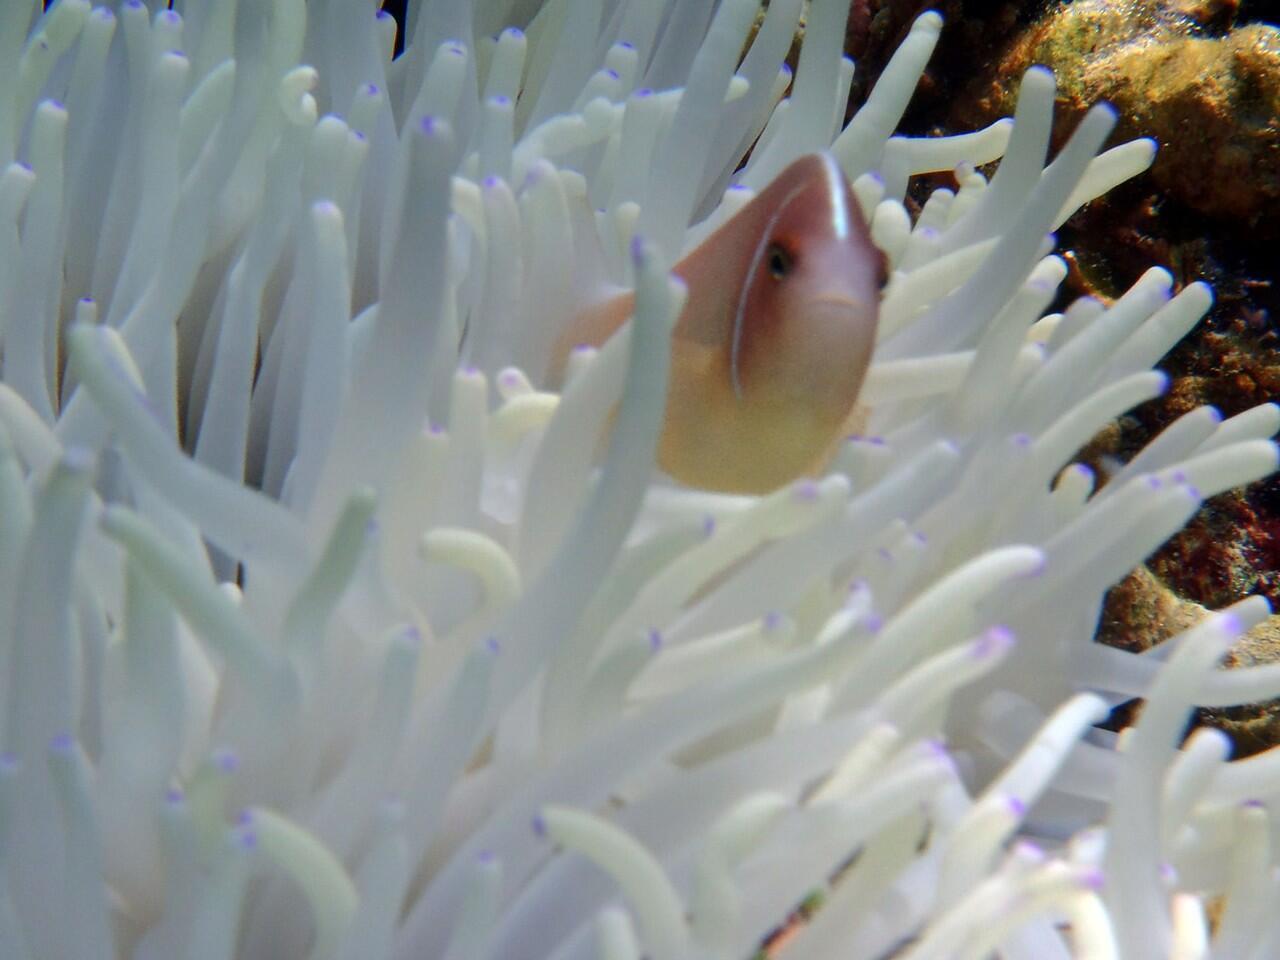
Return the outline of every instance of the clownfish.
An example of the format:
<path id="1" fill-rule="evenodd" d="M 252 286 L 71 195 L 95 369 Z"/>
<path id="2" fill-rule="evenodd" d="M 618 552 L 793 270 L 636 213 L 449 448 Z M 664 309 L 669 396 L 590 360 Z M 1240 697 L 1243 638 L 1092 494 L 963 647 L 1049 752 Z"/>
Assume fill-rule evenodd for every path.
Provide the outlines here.
<path id="1" fill-rule="evenodd" d="M 853 411 L 873 350 L 886 267 L 883 253 L 876 247 L 847 177 L 829 154 L 813 154 L 792 162 L 777 178 L 672 268 L 688 287 L 687 300 L 672 332 L 670 376 L 664 422 L 658 450 L 659 465 L 676 480 L 691 486 L 738 493 L 763 493 L 820 468 L 832 451 Z M 561 367 L 572 346 L 602 344 L 633 315 L 633 294 L 625 293 L 579 310 L 558 342 L 556 366 Z"/>

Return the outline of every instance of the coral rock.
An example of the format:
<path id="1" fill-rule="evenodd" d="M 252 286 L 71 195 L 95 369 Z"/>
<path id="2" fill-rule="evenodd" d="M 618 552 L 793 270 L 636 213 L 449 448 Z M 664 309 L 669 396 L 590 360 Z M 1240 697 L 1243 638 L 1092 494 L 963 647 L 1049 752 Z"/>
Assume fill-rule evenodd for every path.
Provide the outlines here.
<path id="1" fill-rule="evenodd" d="M 1036 62 L 1051 67 L 1060 80 L 1058 132 L 1069 130 L 1092 102 L 1111 101 L 1120 113 L 1119 136 L 1143 132 L 1158 139 L 1160 152 L 1151 174 L 1159 187 L 1198 211 L 1215 216 L 1237 218 L 1253 223 L 1277 216 L 1280 187 L 1280 29 L 1261 23 L 1235 28 L 1218 37 L 1205 30 L 1235 8 L 1219 1 L 1193 4 L 1151 0 L 1117 3 L 1107 0 L 1086 0 L 1063 6 L 1013 42 L 994 74 L 976 83 L 975 96 L 962 98 L 959 104 L 982 121 L 1011 111 L 1016 85 L 1011 81 Z"/>

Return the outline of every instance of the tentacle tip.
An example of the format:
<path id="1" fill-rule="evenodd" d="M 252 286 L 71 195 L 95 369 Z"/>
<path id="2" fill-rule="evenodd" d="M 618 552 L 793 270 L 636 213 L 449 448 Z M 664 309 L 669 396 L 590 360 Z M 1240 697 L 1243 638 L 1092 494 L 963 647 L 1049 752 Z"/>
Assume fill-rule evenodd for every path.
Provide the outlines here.
<path id="1" fill-rule="evenodd" d="M 1032 862 L 1043 862 L 1047 857 L 1044 848 L 1039 844 L 1031 840 L 1021 839 L 1013 845 L 1012 852 L 1021 859 Z"/>
<path id="2" fill-rule="evenodd" d="M 56 735 L 49 741 L 48 748 L 52 753 L 67 754 L 73 750 L 76 741 L 73 735 L 68 732 L 61 732 Z"/>
<path id="3" fill-rule="evenodd" d="M 1042 551 L 1037 551 L 1035 559 L 1023 576 L 1028 579 L 1033 579 L 1041 577 L 1045 574 L 1048 568 L 1048 556 Z"/>
<path id="4" fill-rule="evenodd" d="M 1096 892 L 1101 890 L 1105 887 L 1106 875 L 1102 869 L 1095 867 L 1084 870 L 1081 874 L 1080 879 L 1080 886 L 1084 889 Z"/>
<path id="5" fill-rule="evenodd" d="M 1016 645 L 1016 636 L 1011 629 L 1003 625 L 998 625 L 992 627 L 983 633 L 974 644 L 972 650 L 974 656 L 978 659 L 987 659 L 1001 656 Z"/>
<path id="6" fill-rule="evenodd" d="M 448 120 L 434 115 L 426 115 L 421 119 L 419 126 L 422 134 L 432 141 L 440 142 L 449 140 L 452 136 L 452 128 Z"/>
<path id="7" fill-rule="evenodd" d="M 1119 113 L 1115 106 L 1108 102 L 1103 101 L 1094 105 L 1089 112 L 1097 115 L 1106 119 L 1108 123 L 1113 124 L 1117 122 L 1119 118 Z"/>
<path id="8" fill-rule="evenodd" d="M 954 759 L 943 740 L 936 738 L 929 738 L 922 742 L 925 749 L 929 756 L 950 766 L 954 764 Z"/>
<path id="9" fill-rule="evenodd" d="M 912 30 L 920 29 L 924 30 L 937 31 L 941 30 L 944 21 L 942 14 L 938 11 L 933 9 L 929 9 L 916 18 L 913 24 Z"/>
<path id="10" fill-rule="evenodd" d="M 1245 633 L 1245 624 L 1238 615 L 1229 611 L 1218 613 L 1217 622 L 1222 635 L 1235 638 Z"/>
<path id="11" fill-rule="evenodd" d="M 819 486 L 815 481 L 809 478 L 805 478 L 795 482 L 792 488 L 792 493 L 793 497 L 797 502 L 806 503 L 812 503 L 818 500 L 819 494 Z"/>

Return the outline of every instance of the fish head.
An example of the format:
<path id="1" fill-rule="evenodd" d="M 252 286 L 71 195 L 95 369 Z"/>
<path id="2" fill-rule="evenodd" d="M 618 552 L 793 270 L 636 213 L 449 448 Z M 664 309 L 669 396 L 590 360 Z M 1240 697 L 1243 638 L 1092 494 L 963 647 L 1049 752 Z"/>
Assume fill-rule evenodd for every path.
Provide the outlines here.
<path id="1" fill-rule="evenodd" d="M 750 254 L 734 316 L 729 371 L 735 393 L 744 401 L 767 404 L 799 404 L 805 409 L 842 420 L 852 408 L 869 364 L 876 337 L 881 289 L 885 281 L 885 258 L 874 243 L 849 181 L 830 154 L 812 154 L 796 160 L 752 202 L 762 226 Z"/>

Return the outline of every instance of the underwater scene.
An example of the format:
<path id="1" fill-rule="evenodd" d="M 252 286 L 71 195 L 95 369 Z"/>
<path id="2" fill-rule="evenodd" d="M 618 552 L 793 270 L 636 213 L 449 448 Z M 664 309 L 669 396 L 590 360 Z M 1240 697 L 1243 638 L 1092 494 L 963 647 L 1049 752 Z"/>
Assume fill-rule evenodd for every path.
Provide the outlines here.
<path id="1" fill-rule="evenodd" d="M 413 0 L 0 0 L 0 960 L 1270 960 L 1280 950 L 1280 566 L 1280 28 L 1263 0 Z"/>

